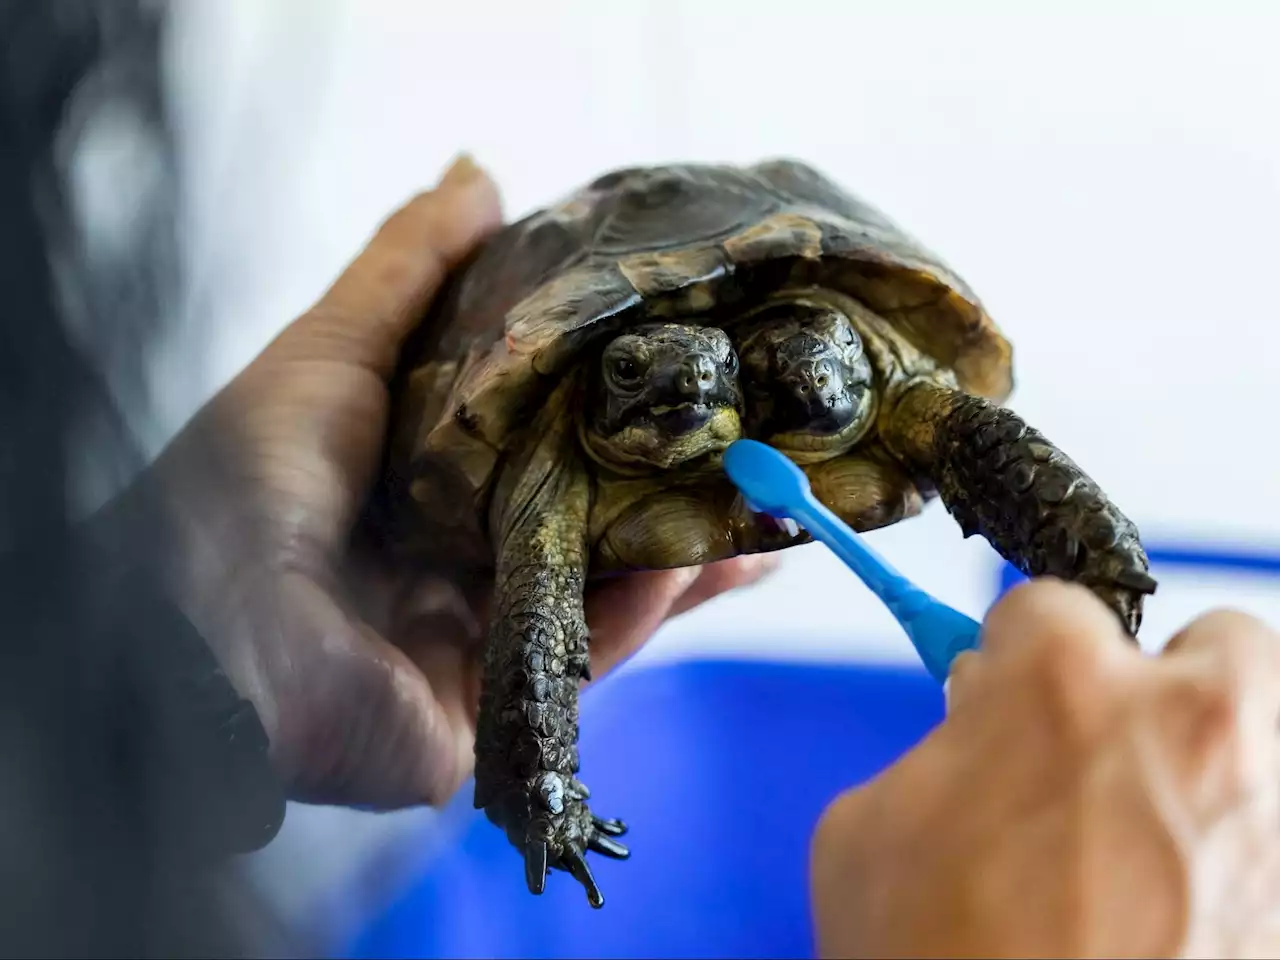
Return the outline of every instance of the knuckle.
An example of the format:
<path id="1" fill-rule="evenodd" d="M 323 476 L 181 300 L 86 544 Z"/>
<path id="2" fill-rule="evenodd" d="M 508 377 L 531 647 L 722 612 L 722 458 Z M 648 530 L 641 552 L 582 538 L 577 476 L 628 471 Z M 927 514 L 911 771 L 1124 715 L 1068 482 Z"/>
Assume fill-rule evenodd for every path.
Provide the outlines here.
<path id="1" fill-rule="evenodd" d="M 1183 709 L 1187 718 L 1183 748 L 1200 785 L 1201 802 L 1212 808 L 1235 806 L 1249 790 L 1250 752 L 1242 723 L 1243 716 L 1241 699 L 1237 685 L 1227 679 L 1216 678 L 1185 686 L 1181 693 L 1184 699 Z"/>
<path id="2" fill-rule="evenodd" d="M 1113 699 L 1109 694 L 1114 682 L 1115 674 L 1108 652 L 1100 645 L 1080 642 L 1078 637 L 1063 632 L 1048 637 L 1028 650 L 1027 667 L 1030 687 L 1038 693 L 1048 714 L 1055 720 L 1059 730 L 1072 739 L 1086 739 L 1100 731 Z"/>
<path id="3" fill-rule="evenodd" d="M 1194 802 L 1204 816 L 1215 816 L 1239 806 L 1261 790 L 1273 789 L 1276 755 L 1276 705 L 1273 696 L 1260 697 L 1248 674 L 1231 668 L 1220 660 L 1215 664 L 1186 662 L 1165 689 L 1164 727 L 1169 749 L 1178 758 L 1191 782 Z"/>
<path id="4" fill-rule="evenodd" d="M 1110 667 L 1110 652 L 1104 645 L 1082 641 L 1081 636 L 1068 625 L 1052 625 L 1043 631 L 1037 642 L 1028 645 L 1027 657 L 1030 670 L 1051 689 L 1063 692 L 1074 692 L 1079 685 L 1091 686 L 1107 677 Z"/>
<path id="5" fill-rule="evenodd" d="M 1172 638 L 1166 648 L 1177 660 L 1204 661 L 1215 664 L 1214 674 L 1240 699 L 1252 690 L 1274 690 L 1280 686 L 1280 635 L 1258 618 L 1238 610 L 1219 608 L 1200 616 Z"/>
<path id="6" fill-rule="evenodd" d="M 1020 584 L 1011 590 L 989 611 L 984 628 L 983 647 L 1023 646 L 1043 640 L 1055 643 L 1064 631 L 1076 634 L 1084 632 L 1097 633 L 1100 629 L 1116 632 L 1113 616 L 1090 590 L 1079 584 L 1048 577 L 1042 577 Z"/>
<path id="7" fill-rule="evenodd" d="M 1193 701 L 1196 718 L 1196 726 L 1203 741 L 1210 746 L 1218 748 L 1231 748 L 1240 738 L 1241 699 L 1238 684 L 1228 680 L 1200 685 Z"/>
<path id="8" fill-rule="evenodd" d="M 1238 609 L 1227 607 L 1218 607 L 1209 610 L 1195 619 L 1182 631 L 1183 633 L 1196 632 L 1211 636 L 1229 639 L 1237 635 L 1250 635 L 1271 633 L 1270 628 L 1262 621 L 1252 615 Z"/>
<path id="9" fill-rule="evenodd" d="M 997 661 L 1005 664 L 1000 673 L 1026 684 L 1045 700 L 1044 705 L 1064 730 L 1082 734 L 1095 726 L 1110 704 L 1108 698 L 1100 695 L 1112 687 L 1126 655 L 1132 653 L 1113 614 L 1083 585 L 1046 578 L 1032 581 L 1015 589 L 990 613 L 983 640 L 984 657 L 994 652 Z"/>

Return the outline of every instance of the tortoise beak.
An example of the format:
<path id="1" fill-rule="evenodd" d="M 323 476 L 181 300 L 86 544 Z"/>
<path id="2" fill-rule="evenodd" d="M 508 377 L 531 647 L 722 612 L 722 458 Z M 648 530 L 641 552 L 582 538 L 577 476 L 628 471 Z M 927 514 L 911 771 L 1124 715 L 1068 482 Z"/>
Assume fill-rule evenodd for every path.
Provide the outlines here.
<path id="1" fill-rule="evenodd" d="M 714 409 L 713 404 L 700 402 L 689 402 L 672 407 L 655 407 L 652 412 L 664 429 L 679 433 L 687 432 L 705 425 L 711 417 Z"/>
<path id="2" fill-rule="evenodd" d="M 661 392 L 667 402 L 663 404 L 654 404 L 650 413 L 667 429 L 684 432 L 704 426 L 718 407 L 732 405 L 737 401 L 736 391 L 714 356 L 699 352 L 691 354 L 673 368 Z"/>
<path id="3" fill-rule="evenodd" d="M 818 433 L 837 433 L 850 425 L 854 418 L 857 407 L 845 386 L 841 372 L 833 358 L 821 357 L 802 361 L 790 371 L 784 381 L 789 393 L 787 407 L 794 427 Z"/>

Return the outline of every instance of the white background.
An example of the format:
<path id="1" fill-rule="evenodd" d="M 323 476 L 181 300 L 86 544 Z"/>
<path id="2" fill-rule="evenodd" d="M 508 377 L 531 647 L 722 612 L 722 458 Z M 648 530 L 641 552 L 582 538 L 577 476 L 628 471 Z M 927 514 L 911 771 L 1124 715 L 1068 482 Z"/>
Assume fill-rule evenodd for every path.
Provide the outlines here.
<path id="1" fill-rule="evenodd" d="M 1280 548 L 1280 436 L 1275 426 L 1280 352 L 1280 55 L 1280 16 L 1263 3 L 1049 3 L 831 0 L 651 2 L 473 0 L 465 4 L 320 0 L 188 0 L 173 55 L 189 135 L 198 282 L 188 333 L 157 359 L 155 386 L 171 430 L 319 294 L 389 210 L 432 181 L 458 149 L 468 149 L 498 178 L 512 218 L 615 166 L 680 159 L 749 162 L 776 154 L 802 157 L 883 209 L 941 254 L 971 282 L 1014 343 L 1018 387 L 1010 403 L 1083 465 L 1138 523 L 1147 541 Z M 723 599 L 669 626 L 637 662 L 710 652 L 791 657 L 910 659 L 911 651 L 886 615 L 820 546 L 792 550 L 781 573 L 756 590 Z M 991 596 L 995 556 L 935 506 L 922 518 L 873 535 L 871 542 L 930 590 L 976 616 Z M 1157 570 L 1164 584 L 1150 606 L 1144 641 L 1154 644 L 1203 607 L 1229 601 L 1280 622 L 1280 581 Z M 329 815 L 292 816 L 276 855 L 299 872 L 302 836 Z"/>

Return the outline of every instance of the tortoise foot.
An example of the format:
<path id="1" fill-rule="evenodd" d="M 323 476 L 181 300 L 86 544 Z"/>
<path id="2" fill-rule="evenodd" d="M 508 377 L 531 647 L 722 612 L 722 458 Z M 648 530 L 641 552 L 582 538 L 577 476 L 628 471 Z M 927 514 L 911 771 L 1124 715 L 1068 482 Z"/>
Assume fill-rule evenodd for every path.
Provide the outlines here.
<path id="1" fill-rule="evenodd" d="M 1136 527 L 1074 461 L 1013 412 L 980 398 L 935 390 L 922 392 L 921 416 L 931 415 L 936 423 L 932 466 L 941 497 L 967 537 L 978 532 L 1007 560 L 1029 577 L 1049 576 L 1086 585 L 1117 614 L 1127 632 L 1135 638 L 1141 623 L 1145 597 L 1155 592 L 1157 584 L 1149 572 L 1149 561 Z"/>
<path id="2" fill-rule="evenodd" d="M 589 904 L 597 909 L 603 906 L 604 898 L 588 862 L 588 854 L 592 852 L 618 861 L 630 858 L 630 850 L 617 839 L 627 832 L 627 826 L 621 820 L 601 818 L 593 814 L 585 803 L 585 787 L 564 796 L 562 803 L 552 802 L 550 811 L 545 799 L 546 791 L 530 783 L 528 792 L 497 808 L 485 809 L 489 818 L 505 827 L 509 838 L 523 856 L 526 884 L 531 894 L 542 895 L 550 871 L 556 869 L 566 872 L 577 880 L 585 890 Z M 513 811 L 539 811 L 531 818 L 511 815 Z"/>

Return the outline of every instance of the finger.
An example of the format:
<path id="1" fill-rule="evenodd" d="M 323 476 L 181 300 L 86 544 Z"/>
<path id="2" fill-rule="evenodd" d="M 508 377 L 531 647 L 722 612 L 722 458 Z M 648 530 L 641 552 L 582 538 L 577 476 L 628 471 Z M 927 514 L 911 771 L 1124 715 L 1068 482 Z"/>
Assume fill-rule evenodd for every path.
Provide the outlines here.
<path id="1" fill-rule="evenodd" d="M 587 623 L 591 633 L 592 675 L 599 677 L 633 655 L 652 635 L 669 615 L 676 602 L 700 576 L 701 568 L 692 567 L 668 570 L 633 573 L 605 583 L 588 594 L 585 605 Z"/>
<path id="2" fill-rule="evenodd" d="M 424 641 L 414 645 L 411 658 L 415 666 L 426 680 L 437 708 L 446 722 L 439 738 L 448 738 L 448 753 L 453 757 L 454 763 L 424 764 L 426 777 L 418 783 L 420 801 L 433 805 L 445 803 L 473 770 L 476 727 L 480 695 L 482 666 L 474 651 L 457 642 L 451 642 L 437 635 L 437 642 Z"/>
<path id="3" fill-rule="evenodd" d="M 404 584 L 397 597 L 387 633 L 398 641 L 398 645 L 405 649 L 416 640 L 426 638 L 432 643 L 451 643 L 467 649 L 477 649 L 484 639 L 483 609 L 472 602 L 458 583 L 441 576 L 429 574 L 414 577 Z"/>
<path id="4" fill-rule="evenodd" d="M 984 675 L 996 684 L 1016 683 L 1020 696 L 1037 704 L 1035 709 L 1051 721 L 1060 736 L 1090 739 L 1106 727 L 1117 699 L 1112 692 L 1118 683 L 1126 683 L 1143 664 L 1142 652 L 1128 640 L 1120 622 L 1105 604 L 1083 586 L 1045 578 L 1018 586 L 991 609 L 985 619 L 980 640 L 980 670 L 975 671 L 968 689 L 953 690 L 949 713 L 960 716 L 966 702 L 983 695 Z"/>
<path id="5" fill-rule="evenodd" d="M 737 557 L 705 565 L 697 578 L 674 603 L 668 613 L 668 619 L 690 611 L 710 600 L 730 591 L 740 589 L 757 583 L 777 570 L 779 566 L 778 558 L 770 554 L 756 554 Z"/>
<path id="6" fill-rule="evenodd" d="M 1161 656 L 1204 651 L 1230 650 L 1240 653 L 1253 654 L 1259 650 L 1268 651 L 1275 645 L 1277 633 L 1269 624 L 1247 613 L 1227 608 L 1210 610 L 1182 628 L 1164 646 Z"/>
<path id="7" fill-rule="evenodd" d="M 1225 685 L 1225 689 L 1233 695 L 1241 697 L 1257 693 L 1276 708 L 1280 708 L 1280 634 L 1263 621 L 1240 611 L 1221 609 L 1206 613 L 1189 624 L 1172 637 L 1161 653 L 1161 662 L 1196 670 L 1207 670 Z"/>
<path id="8" fill-rule="evenodd" d="M 1064 656 L 1090 661 L 1100 658 L 1108 660 L 1134 654 L 1134 648 L 1126 640 L 1118 619 L 1093 593 L 1083 586 L 1050 578 L 1043 578 L 1019 584 L 988 611 L 982 626 L 980 648 L 985 658 L 994 659 L 1017 653 L 1028 653 L 1034 650 L 1061 651 Z"/>
<path id="9" fill-rule="evenodd" d="M 442 656 L 452 655 L 455 660 L 425 663 L 431 676 L 367 625 L 352 620 L 347 611 L 333 603 L 326 587 L 306 577 L 292 577 L 286 583 L 292 606 L 306 611 L 305 627 L 325 643 L 292 663 L 305 691 L 283 706 L 280 732 L 272 746 L 292 783 L 295 800 L 388 809 L 424 803 L 444 803 L 471 771 L 471 727 L 458 719 L 466 716 L 461 704 L 470 657 L 457 648 L 442 647 Z"/>
<path id="10" fill-rule="evenodd" d="M 1215 610 L 1196 619 L 1176 634 L 1153 661 L 1153 692 L 1161 706 L 1160 734 L 1166 739 L 1165 752 L 1191 807 L 1206 824 L 1241 806 L 1275 796 L 1278 759 L 1277 717 L 1280 712 L 1280 636 L 1262 621 L 1235 610 Z"/>
<path id="11" fill-rule="evenodd" d="M 634 654 L 666 621 L 728 591 L 757 582 L 777 567 L 777 560 L 765 554 L 738 557 L 701 566 L 630 574 L 604 584 L 588 595 L 586 602 L 587 621 L 591 631 L 592 668 L 594 675 L 600 676 Z"/>
<path id="12" fill-rule="evenodd" d="M 324 295 L 308 312 L 286 329 L 269 348 L 274 354 L 309 360 L 341 360 L 367 367 L 386 379 L 393 371 L 400 346 L 422 317 L 452 269 L 502 223 L 501 205 L 495 184 L 465 155 L 451 166 L 435 189 L 418 195 L 386 220 L 365 248 Z"/>
<path id="13" fill-rule="evenodd" d="M 947 714 L 954 714 L 957 709 L 965 709 L 965 705 L 976 698 L 974 693 L 978 679 L 981 674 L 982 656 L 980 652 L 973 650 L 964 650 L 952 662 L 944 688 L 944 694 Z"/>

